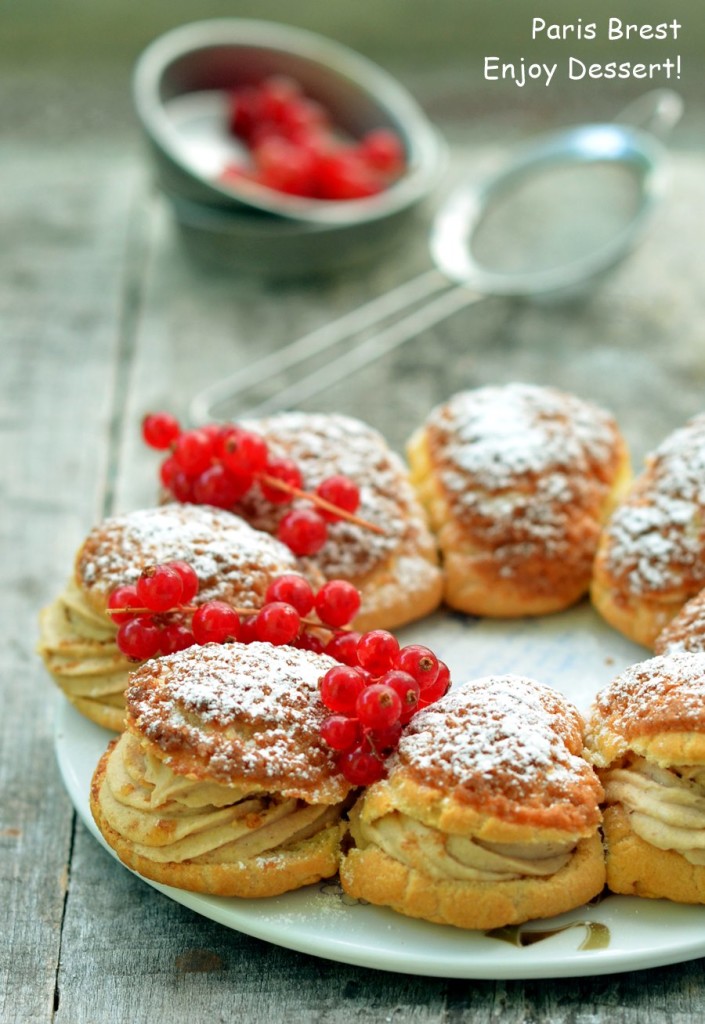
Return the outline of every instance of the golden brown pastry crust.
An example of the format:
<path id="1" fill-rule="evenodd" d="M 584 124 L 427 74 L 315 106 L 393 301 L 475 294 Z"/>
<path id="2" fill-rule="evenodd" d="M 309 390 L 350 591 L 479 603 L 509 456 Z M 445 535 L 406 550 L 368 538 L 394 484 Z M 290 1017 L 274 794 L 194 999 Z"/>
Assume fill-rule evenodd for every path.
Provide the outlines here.
<path id="1" fill-rule="evenodd" d="M 539 615 L 565 608 L 579 599 L 588 589 L 599 532 L 629 478 L 629 460 L 626 445 L 613 418 L 598 407 L 555 389 L 523 384 L 512 384 L 459 393 L 433 411 L 422 428 L 412 437 L 408 449 L 413 482 L 428 513 L 442 553 L 445 577 L 444 599 L 452 607 L 472 614 L 505 617 Z"/>
<path id="2" fill-rule="evenodd" d="M 336 768 L 333 754 L 320 737 L 320 724 L 329 713 L 319 698 L 318 681 L 336 662 L 327 656 L 289 647 L 255 642 L 248 644 L 210 644 L 149 661 L 133 673 L 126 694 L 127 728 L 142 738 L 144 748 L 167 764 L 174 773 L 194 779 L 205 779 L 236 787 L 257 786 L 312 803 L 337 803 L 348 794 L 350 786 Z"/>
<path id="3" fill-rule="evenodd" d="M 353 849 L 343 859 L 340 870 L 341 883 L 345 891 L 353 897 L 391 908 L 407 916 L 467 929 L 490 929 L 553 916 L 583 904 L 598 894 L 605 885 L 604 856 L 597 833 L 579 842 L 575 852 L 563 869 L 545 878 L 528 878 L 511 881 L 487 882 L 430 881 L 428 877 L 390 857 L 379 848 Z"/>
<path id="4" fill-rule="evenodd" d="M 98 612 L 104 612 L 111 592 L 119 585 L 136 582 L 145 566 L 183 559 L 192 566 L 199 578 L 198 604 L 217 599 L 237 607 L 260 607 L 271 578 L 284 573 L 301 571 L 301 566 L 288 548 L 275 539 L 251 528 L 248 523 L 226 511 L 208 506 L 173 503 L 106 518 L 90 532 L 77 554 L 75 564 L 75 580 L 88 603 Z"/>
<path id="5" fill-rule="evenodd" d="M 336 874 L 341 833 L 340 813 L 351 786 L 338 771 L 333 755 L 320 738 L 320 723 L 327 713 L 318 696 L 318 680 L 334 662 L 330 658 L 297 649 L 254 643 L 198 646 L 145 664 L 134 673 L 126 694 L 128 731 L 120 742 L 114 740 L 96 770 L 91 787 L 91 811 L 102 834 L 124 863 L 151 879 L 174 886 L 221 895 L 252 897 L 275 895 Z M 177 785 L 174 794 L 152 804 L 152 784 L 140 768 L 138 782 L 120 782 L 118 790 L 110 780 L 110 757 L 123 757 L 127 737 L 136 739 L 141 764 L 157 763 L 170 784 L 215 784 L 219 791 L 217 808 L 235 808 L 242 799 L 257 794 L 276 801 L 289 800 L 326 813 L 319 831 L 307 838 L 293 825 L 288 842 L 277 837 L 274 847 L 256 855 L 218 856 L 219 848 L 227 849 L 230 839 L 216 836 L 207 858 L 181 852 L 180 857 L 147 856 L 145 842 L 169 850 L 176 824 L 192 806 L 210 808 L 211 789 L 200 804 L 186 803 L 181 811 Z M 138 805 L 150 828 L 140 825 L 132 801 L 144 792 Z M 178 814 L 166 815 L 164 799 L 176 801 Z M 115 799 L 126 802 L 125 817 L 115 816 Z M 261 827 L 259 811 L 251 825 L 246 816 L 247 829 Z M 195 835 L 205 836 L 198 818 Z"/>
<path id="6" fill-rule="evenodd" d="M 609 780 L 611 768 L 632 768 L 636 757 L 660 769 L 705 767 L 705 654 L 674 651 L 629 667 L 596 697 L 586 735 L 587 752 L 604 781 L 610 805 L 605 808 L 603 825 L 607 862 L 607 885 L 614 892 L 692 903 L 705 903 L 705 866 L 690 863 L 677 849 L 660 849 L 634 832 L 629 809 L 610 790 Z M 678 820 L 666 815 L 662 820 L 667 824 Z"/>
<path id="7" fill-rule="evenodd" d="M 636 480 L 626 498 L 616 509 L 601 538 L 595 564 L 591 592 L 594 605 L 608 622 L 635 642 L 651 648 L 659 634 L 689 599 L 705 587 L 705 445 L 705 415 L 700 415 L 672 434 L 647 458 L 644 470 Z"/>
<path id="8" fill-rule="evenodd" d="M 629 667 L 597 695 L 588 724 L 586 742 L 592 760 L 599 768 L 607 767 L 632 752 L 662 766 L 705 763 L 705 655 L 675 652 L 653 658 Z"/>
<path id="9" fill-rule="evenodd" d="M 436 704 L 413 717 L 391 762 L 388 778 L 368 788 L 351 814 L 356 844 L 341 861 L 341 882 L 350 895 L 385 905 L 407 915 L 468 928 L 490 928 L 566 911 L 597 894 L 604 884 L 604 864 L 597 833 L 602 790 L 593 770 L 580 756 L 582 732 L 580 716 L 563 696 L 526 678 L 507 676 L 478 680 L 454 690 Z M 504 881 L 472 881 L 435 877 L 387 852 L 370 837 L 377 823 L 392 813 L 447 835 L 465 837 L 482 844 L 520 844 L 537 847 L 559 844 L 576 847 L 563 868 L 542 878 L 524 876 Z"/>
<path id="10" fill-rule="evenodd" d="M 377 628 L 392 629 L 429 614 L 439 606 L 442 593 L 442 580 L 435 543 L 429 531 L 424 514 L 409 483 L 406 468 L 379 433 L 357 419 L 333 414 L 308 414 L 295 411 L 245 424 L 264 436 L 275 456 L 292 458 L 301 469 L 307 489 L 314 489 L 323 479 L 340 473 L 355 481 L 360 490 L 359 516 L 383 529 L 381 534 L 343 520 L 329 524 L 328 540 L 319 553 L 309 560 L 327 579 L 340 578 L 351 581 L 361 592 L 361 610 L 353 625 L 363 631 Z M 257 486 L 235 509 L 256 527 L 273 533 L 289 506 L 275 507 L 261 499 Z"/>
<path id="11" fill-rule="evenodd" d="M 147 565 L 181 559 L 193 566 L 201 583 L 195 604 L 217 599 L 245 609 L 261 607 L 268 583 L 279 574 L 302 571 L 302 567 L 287 547 L 265 533 L 258 532 L 230 512 L 204 506 L 172 504 L 107 518 L 91 531 L 76 556 L 74 576 L 60 596 L 40 613 L 40 638 L 38 649 L 52 678 L 81 713 L 103 727 L 118 731 L 124 726 L 124 702 L 122 694 L 135 663 L 123 655 L 116 645 L 117 626 L 106 612 L 108 596 L 119 584 L 134 583 Z M 313 566 L 308 569 L 317 584 L 322 579 Z"/>
<path id="12" fill-rule="evenodd" d="M 622 805 L 616 804 L 605 808 L 603 827 L 606 855 L 608 888 L 613 892 L 650 898 L 663 898 L 682 903 L 705 903 L 705 866 L 691 864 L 680 854 L 673 850 L 661 850 L 651 845 L 634 833 L 630 825 L 629 815 Z"/>
<path id="13" fill-rule="evenodd" d="M 658 635 L 654 642 L 654 651 L 657 655 L 680 651 L 694 653 L 705 653 L 705 590 L 701 590 L 696 596 L 686 603 L 674 617 Z"/>
<path id="14" fill-rule="evenodd" d="M 178 888 L 215 895 L 248 898 L 260 898 L 278 895 L 332 876 L 337 872 L 341 834 L 343 829 L 340 823 L 327 827 L 319 833 L 288 848 L 237 863 L 159 863 L 137 853 L 132 843 L 122 837 L 107 821 L 101 807 L 100 792 L 104 784 L 108 760 L 116 741 L 114 741 L 99 762 L 91 784 L 90 805 L 94 819 L 106 841 L 127 867 L 152 880 Z"/>

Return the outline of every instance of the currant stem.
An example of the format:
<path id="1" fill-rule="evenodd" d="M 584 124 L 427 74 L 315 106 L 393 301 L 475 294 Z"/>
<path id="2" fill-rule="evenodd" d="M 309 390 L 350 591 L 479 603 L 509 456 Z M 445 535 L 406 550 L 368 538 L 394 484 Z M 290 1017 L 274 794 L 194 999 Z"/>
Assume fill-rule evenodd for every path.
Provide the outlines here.
<path id="1" fill-rule="evenodd" d="M 136 615 L 146 614 L 161 617 L 169 615 L 175 612 L 193 614 L 199 606 L 181 605 L 163 612 L 157 613 L 145 607 L 124 606 L 111 608 L 108 614 L 130 613 Z M 317 620 L 301 617 L 301 624 L 332 633 L 343 632 L 351 632 L 353 628 L 349 624 L 333 627 Z M 255 615 L 262 609 L 231 606 L 232 610 L 237 614 L 245 617 Z"/>
<path id="2" fill-rule="evenodd" d="M 344 510 L 316 494 L 298 488 L 264 472 L 260 472 L 254 475 L 269 486 L 285 491 L 295 497 L 303 498 L 340 518 L 348 521 L 379 534 L 384 535 L 386 531 L 381 527 L 350 512 Z"/>

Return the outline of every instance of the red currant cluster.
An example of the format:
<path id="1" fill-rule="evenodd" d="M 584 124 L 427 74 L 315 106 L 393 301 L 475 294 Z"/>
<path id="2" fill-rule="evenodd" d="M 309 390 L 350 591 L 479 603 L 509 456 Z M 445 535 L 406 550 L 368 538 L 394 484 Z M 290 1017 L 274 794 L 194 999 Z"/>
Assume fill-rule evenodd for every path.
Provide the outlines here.
<path id="1" fill-rule="evenodd" d="M 338 753 L 337 763 L 340 771 L 353 785 L 369 785 L 385 775 L 384 759 L 396 748 L 403 728 L 418 710 L 428 706 L 446 693 L 450 685 L 449 669 L 429 648 L 415 644 L 401 648 L 393 634 L 383 630 L 375 630 L 361 635 L 349 634 L 338 645 L 339 659 L 347 663 L 330 669 L 321 679 L 320 692 L 323 703 L 333 713 L 322 723 L 321 734 L 326 744 Z"/>
<path id="2" fill-rule="evenodd" d="M 359 635 L 342 631 L 359 611 L 361 595 L 353 585 L 343 580 L 330 580 L 315 592 L 306 579 L 295 574 L 285 574 L 272 580 L 266 592 L 263 606 L 258 610 L 236 608 L 220 600 L 212 600 L 195 607 L 191 604 L 198 593 L 199 581 L 192 567 L 180 561 L 146 567 L 135 585 L 121 585 L 111 593 L 108 602 L 108 612 L 119 627 L 116 640 L 119 649 L 130 659 L 142 661 L 160 654 L 169 654 L 196 644 L 263 641 L 276 645 L 288 644 L 319 653 L 326 651 L 335 657 L 344 637 Z M 326 644 L 321 637 L 333 634 Z M 315 613 L 316 619 L 306 618 Z"/>
<path id="3" fill-rule="evenodd" d="M 175 418 L 168 413 L 160 412 L 146 415 L 142 424 L 143 438 L 148 445 L 159 450 L 170 450 L 160 469 L 162 486 L 178 501 L 204 504 L 230 509 L 247 494 L 256 482 L 265 499 L 276 505 L 290 504 L 294 498 L 306 498 L 314 507 L 294 508 L 283 516 L 277 527 L 277 537 L 298 556 L 309 556 L 318 552 L 327 540 L 327 523 L 344 518 L 379 533 L 379 528 L 355 515 L 360 499 L 358 486 L 344 475 L 334 475 L 322 481 L 314 492 L 304 491 L 302 472 L 293 460 L 271 456 L 265 439 L 256 433 L 234 425 L 209 424 L 204 427 L 183 431 Z"/>
<path id="4" fill-rule="evenodd" d="M 296 81 L 286 76 L 270 76 L 257 85 L 242 86 L 231 93 L 229 109 L 230 131 L 248 145 L 252 160 L 252 168 L 229 164 L 221 175 L 221 181 L 226 184 L 247 178 L 267 187 L 285 193 L 327 200 L 347 200 L 367 197 L 382 191 L 403 172 L 405 163 L 404 147 L 398 135 L 390 129 L 380 128 L 370 131 L 359 142 L 343 141 L 340 131 L 333 126 L 329 113 L 322 105 L 306 96 Z"/>

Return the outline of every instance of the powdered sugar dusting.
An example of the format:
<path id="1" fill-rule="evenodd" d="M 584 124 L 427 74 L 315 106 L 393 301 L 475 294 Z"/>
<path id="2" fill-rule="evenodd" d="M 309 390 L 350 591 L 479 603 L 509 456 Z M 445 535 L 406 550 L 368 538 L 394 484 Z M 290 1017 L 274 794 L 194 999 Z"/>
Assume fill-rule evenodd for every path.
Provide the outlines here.
<path id="1" fill-rule="evenodd" d="M 407 478 L 405 467 L 396 454 L 390 451 L 382 435 L 361 421 L 345 416 L 292 412 L 257 421 L 246 421 L 245 426 L 265 436 L 274 454 L 280 457 L 292 458 L 302 470 L 306 487 L 313 490 L 324 478 L 340 473 L 355 481 L 360 491 L 359 516 L 381 527 L 385 533 L 380 534 L 346 521 L 329 524 L 328 541 L 315 557 L 315 562 L 327 577 L 357 578 L 371 571 L 395 553 L 403 545 L 414 544 L 426 532 L 423 516 Z M 237 510 L 260 529 L 274 530 L 282 512 L 262 500 L 255 488 Z"/>
<path id="2" fill-rule="evenodd" d="M 441 486 L 457 519 L 473 523 L 473 529 L 504 564 L 505 572 L 537 551 L 556 557 L 569 553 L 577 538 L 568 536 L 569 523 L 583 518 L 592 522 L 587 544 L 594 545 L 601 508 L 612 482 L 618 460 L 618 431 L 613 417 L 597 406 L 552 388 L 516 383 L 500 387 L 488 387 L 460 393 L 433 411 L 426 426 Z"/>
<path id="3" fill-rule="evenodd" d="M 662 654 L 680 651 L 684 652 L 699 653 L 705 652 L 705 591 L 701 591 L 695 598 L 685 604 L 679 613 L 659 635 L 656 639 L 654 649 L 656 654 Z"/>
<path id="4" fill-rule="evenodd" d="M 629 667 L 597 696 L 595 704 L 596 712 L 594 718 L 598 729 L 607 729 L 628 739 L 671 731 L 703 730 L 705 726 L 705 654 L 675 651 L 646 660 Z"/>
<path id="5" fill-rule="evenodd" d="M 523 677 L 508 675 L 477 679 L 451 691 L 446 697 L 414 717 L 403 736 L 392 764 L 410 769 L 417 779 L 449 789 L 458 797 L 491 813 L 501 807 L 503 814 L 519 819 L 532 809 L 563 805 L 558 816 L 562 820 L 574 817 L 597 820 L 596 785 L 592 771 L 579 755 L 582 744 L 582 723 L 578 712 L 561 694 Z M 565 808 L 572 805 L 575 815 Z"/>
<path id="6" fill-rule="evenodd" d="M 212 644 L 148 662 L 132 675 L 126 694 L 128 718 L 137 730 L 164 752 L 166 762 L 177 773 L 185 773 L 196 764 L 213 780 L 226 783 L 235 781 L 256 782 L 286 795 L 327 803 L 340 801 L 349 787 L 335 769 L 332 755 L 319 736 L 320 723 L 328 713 L 318 697 L 318 680 L 335 662 L 329 657 L 287 647 L 276 647 L 263 643 L 218 645 Z"/>
<path id="7" fill-rule="evenodd" d="M 168 504 L 157 508 L 137 511 L 105 520 L 91 531 L 79 554 L 76 571 L 80 584 L 88 590 L 102 594 L 106 598 L 118 585 L 135 582 L 146 565 L 182 559 L 191 565 L 199 577 L 200 587 L 196 602 L 200 603 L 217 598 L 247 607 L 258 607 L 271 578 L 282 573 L 297 571 L 298 563 L 288 548 L 267 534 L 256 530 L 232 513 L 201 505 Z"/>
<path id="8" fill-rule="evenodd" d="M 705 414 L 701 414 L 670 435 L 647 460 L 647 466 L 625 503 L 618 508 L 607 528 L 604 562 L 607 571 L 630 593 L 641 595 L 684 588 L 690 596 L 705 586 L 705 430 Z"/>

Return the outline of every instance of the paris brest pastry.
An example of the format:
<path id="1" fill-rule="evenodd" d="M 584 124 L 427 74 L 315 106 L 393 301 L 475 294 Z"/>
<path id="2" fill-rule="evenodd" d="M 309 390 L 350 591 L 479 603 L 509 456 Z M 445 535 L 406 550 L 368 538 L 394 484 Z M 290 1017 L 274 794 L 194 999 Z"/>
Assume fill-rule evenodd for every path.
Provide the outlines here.
<path id="1" fill-rule="evenodd" d="M 630 476 L 628 454 L 614 418 L 595 405 L 552 388 L 517 383 L 462 392 L 435 409 L 407 446 L 413 483 L 427 510 L 440 547 L 445 577 L 445 602 L 454 608 L 475 615 L 505 617 L 548 614 L 573 604 L 587 591 L 600 529 Z"/>
<path id="2" fill-rule="evenodd" d="M 579 906 L 600 892 L 604 884 L 604 860 L 597 830 L 602 791 L 594 771 L 582 757 L 582 719 L 562 694 L 516 675 L 472 680 L 413 717 L 390 761 L 388 778 L 372 785 L 349 812 L 353 845 L 341 861 L 341 883 L 347 893 L 410 916 L 469 929 L 488 929 L 554 915 Z"/>
<path id="3" fill-rule="evenodd" d="M 668 436 L 647 459 L 644 471 L 639 475 L 625 499 L 615 511 L 601 538 L 594 569 L 592 600 L 599 613 L 613 626 L 637 643 L 652 647 L 658 635 L 688 600 L 705 587 L 705 414 L 701 414 Z"/>
<path id="4" fill-rule="evenodd" d="M 705 590 L 701 590 L 697 595 L 685 604 L 677 614 L 658 635 L 654 643 L 654 653 L 659 654 L 665 654 L 678 652 L 705 653 Z"/>
<path id="5" fill-rule="evenodd" d="M 261 606 L 268 583 L 277 575 L 300 570 L 299 564 L 287 547 L 228 512 L 205 506 L 172 504 L 107 518 L 91 531 L 76 556 L 73 574 L 60 596 L 41 613 L 39 650 L 52 677 L 77 709 L 100 725 L 119 731 L 122 727 L 124 715 L 123 695 L 129 671 L 136 666 L 116 647 L 117 628 L 106 609 L 109 596 L 117 586 L 135 582 L 146 566 L 182 559 L 191 565 L 198 576 L 201 588 L 193 603 L 200 604 L 215 598 L 247 609 Z"/>
<path id="6" fill-rule="evenodd" d="M 361 610 L 353 625 L 359 630 L 395 628 L 431 613 L 440 603 L 442 584 L 435 544 L 427 526 L 424 513 L 415 496 L 402 461 L 389 448 L 379 433 L 360 421 L 346 416 L 292 412 L 242 424 L 265 437 L 273 456 L 293 459 L 302 471 L 306 487 L 313 490 L 324 479 L 338 473 L 347 476 L 359 486 L 360 494 L 359 516 L 383 529 L 380 534 L 344 520 L 329 524 L 327 542 L 311 560 L 327 579 L 340 578 L 352 582 L 361 593 Z M 259 529 L 273 532 L 287 508 L 264 501 L 256 485 L 235 510 Z"/>
<path id="7" fill-rule="evenodd" d="M 705 903 L 705 654 L 676 651 L 633 665 L 598 694 L 587 733 L 587 752 L 596 766 L 605 790 L 604 835 L 606 849 L 608 886 L 613 892 L 687 903 Z"/>
<path id="8" fill-rule="evenodd" d="M 144 663 L 133 675 L 126 693 L 127 727 L 123 735 L 112 743 L 96 769 L 91 788 L 91 811 L 104 838 L 127 866 L 150 879 L 184 889 L 220 895 L 252 898 L 276 895 L 336 874 L 341 833 L 341 813 L 351 786 L 336 769 L 333 756 L 319 736 L 321 722 L 328 712 L 318 698 L 318 680 L 335 662 L 328 657 L 292 648 L 256 643 L 199 646 Z"/>

